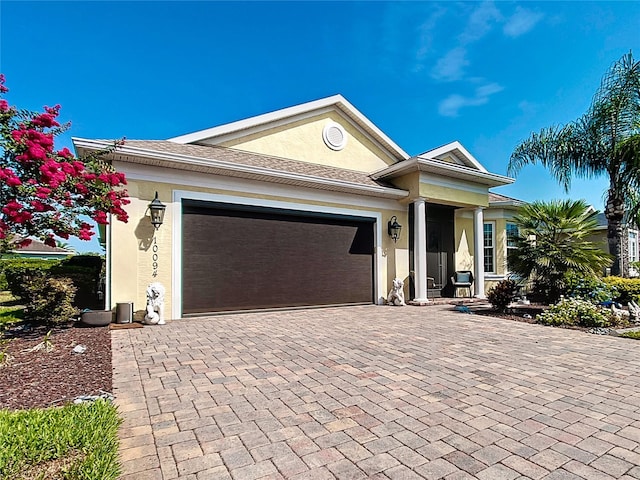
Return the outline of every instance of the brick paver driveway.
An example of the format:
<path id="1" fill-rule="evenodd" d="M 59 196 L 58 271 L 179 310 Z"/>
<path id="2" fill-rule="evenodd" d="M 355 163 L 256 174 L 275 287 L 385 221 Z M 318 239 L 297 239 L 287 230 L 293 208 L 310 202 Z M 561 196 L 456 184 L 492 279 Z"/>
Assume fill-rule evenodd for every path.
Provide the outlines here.
<path id="1" fill-rule="evenodd" d="M 640 344 L 624 339 L 457 313 L 449 307 L 387 307 L 366 306 L 286 312 L 230 315 L 174 321 L 165 326 L 113 332 L 114 390 L 125 421 L 121 430 L 121 453 L 126 479 L 386 478 L 573 479 L 640 478 Z"/>

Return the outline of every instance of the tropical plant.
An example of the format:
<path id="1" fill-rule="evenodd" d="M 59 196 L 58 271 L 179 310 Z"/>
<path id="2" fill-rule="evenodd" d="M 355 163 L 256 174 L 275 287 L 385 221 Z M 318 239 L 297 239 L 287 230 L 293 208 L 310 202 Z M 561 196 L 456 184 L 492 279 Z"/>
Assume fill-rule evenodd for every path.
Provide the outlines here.
<path id="1" fill-rule="evenodd" d="M 548 302 L 555 302 L 564 292 L 568 271 L 587 276 L 595 276 L 610 263 L 610 256 L 598 248 L 589 238 L 594 233 L 597 226 L 596 213 L 582 200 L 563 200 L 548 202 L 535 202 L 522 206 L 513 220 L 518 227 L 518 236 L 514 238 L 516 248 L 509 250 L 508 263 L 512 272 L 523 278 L 527 278 L 534 283 L 534 289 Z"/>
<path id="2" fill-rule="evenodd" d="M 640 62 L 635 61 L 631 52 L 614 63 L 605 75 L 599 88 L 594 95 L 591 105 L 583 116 L 567 125 L 544 128 L 516 146 L 511 156 L 508 168 L 509 174 L 516 174 L 526 165 L 539 163 L 549 170 L 552 176 L 568 191 L 573 176 L 586 178 L 607 175 L 609 182 L 606 198 L 605 214 L 608 224 L 607 234 L 610 252 L 614 258 L 611 270 L 613 275 L 628 274 L 628 262 L 623 262 L 622 248 L 623 224 L 628 199 L 640 188 L 640 88 Z"/>
<path id="3" fill-rule="evenodd" d="M 51 247 L 56 247 L 56 236 L 65 240 L 72 236 L 88 241 L 94 233 L 92 225 L 86 222 L 87 215 L 99 224 L 108 224 L 108 214 L 112 214 L 119 220 L 127 222 L 127 213 L 123 207 L 129 203 L 126 190 L 122 189 L 126 182 L 124 174 L 115 171 L 111 165 L 102 159 L 101 155 L 116 148 L 120 144 L 116 141 L 113 147 L 94 155 L 78 158 L 66 148 L 55 150 L 54 139 L 68 128 L 70 124 L 62 125 L 58 122 L 60 106 L 44 107 L 44 112 L 35 112 L 19 109 L 0 97 L 0 253 L 13 247 L 15 243 L 27 246 L 31 241 L 29 237 L 38 237 Z M 4 86 L 5 78 L 0 73 L 0 96 L 9 90 Z"/>

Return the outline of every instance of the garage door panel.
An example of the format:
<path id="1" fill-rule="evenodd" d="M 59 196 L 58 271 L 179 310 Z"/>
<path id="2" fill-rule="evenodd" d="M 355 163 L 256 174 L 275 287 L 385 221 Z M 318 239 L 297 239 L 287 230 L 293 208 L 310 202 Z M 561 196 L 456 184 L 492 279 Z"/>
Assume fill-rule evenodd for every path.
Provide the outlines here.
<path id="1" fill-rule="evenodd" d="M 191 207 L 185 209 L 183 220 L 183 313 L 199 313 L 219 311 L 349 303 L 368 303 L 373 301 L 373 223 L 336 218 L 291 216 L 267 211 L 253 212 Z"/>

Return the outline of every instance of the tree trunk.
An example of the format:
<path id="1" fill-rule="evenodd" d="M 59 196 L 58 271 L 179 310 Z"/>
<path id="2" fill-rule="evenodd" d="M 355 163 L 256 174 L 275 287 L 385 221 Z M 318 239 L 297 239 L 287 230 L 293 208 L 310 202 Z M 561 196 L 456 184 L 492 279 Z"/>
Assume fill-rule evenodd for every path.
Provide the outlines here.
<path id="1" fill-rule="evenodd" d="M 630 278 L 630 269 L 629 246 L 629 228 L 628 223 L 624 223 L 623 227 L 620 245 L 621 265 L 621 276 L 625 278 Z"/>
<path id="2" fill-rule="evenodd" d="M 608 223 L 607 237 L 609 246 L 609 253 L 614 257 L 611 269 L 611 274 L 615 276 L 620 276 L 623 272 L 623 263 L 622 246 L 621 244 L 623 236 L 624 202 L 611 188 L 608 193 L 608 197 L 605 212 Z"/>

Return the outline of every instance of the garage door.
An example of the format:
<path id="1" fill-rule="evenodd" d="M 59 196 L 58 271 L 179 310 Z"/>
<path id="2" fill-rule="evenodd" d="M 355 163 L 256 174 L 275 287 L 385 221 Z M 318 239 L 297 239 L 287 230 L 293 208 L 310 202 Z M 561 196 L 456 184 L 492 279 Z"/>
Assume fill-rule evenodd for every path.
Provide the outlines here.
<path id="1" fill-rule="evenodd" d="M 373 286 L 374 264 L 374 219 L 331 215 L 190 201 L 185 201 L 183 205 L 182 272 L 183 294 L 183 314 L 190 314 L 225 311 L 322 305 L 372 303 L 374 298 Z"/>

